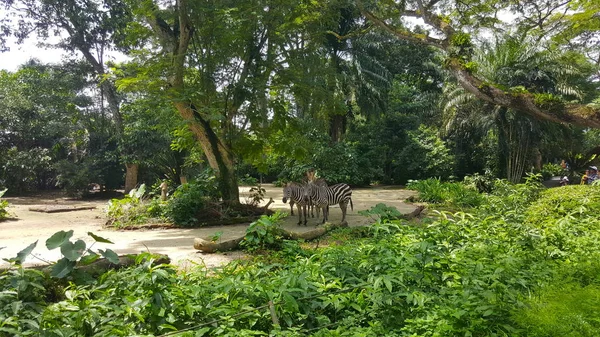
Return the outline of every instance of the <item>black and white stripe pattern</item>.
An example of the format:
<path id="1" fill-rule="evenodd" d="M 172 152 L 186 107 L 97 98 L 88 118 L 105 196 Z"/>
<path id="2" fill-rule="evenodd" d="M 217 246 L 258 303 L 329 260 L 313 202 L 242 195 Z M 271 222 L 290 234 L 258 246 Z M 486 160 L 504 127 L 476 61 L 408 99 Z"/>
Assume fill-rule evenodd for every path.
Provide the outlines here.
<path id="1" fill-rule="evenodd" d="M 302 225 L 302 216 L 304 216 L 304 225 L 307 226 L 307 207 L 311 201 L 305 198 L 306 193 L 305 186 L 295 183 L 289 183 L 284 186 L 283 191 L 283 197 L 282 202 L 285 203 L 290 199 L 290 207 L 292 207 L 292 216 L 293 214 L 293 205 L 295 204 L 297 208 L 298 214 L 298 225 Z"/>
<path id="2" fill-rule="evenodd" d="M 311 181 L 309 182 L 304 190 L 306 194 L 306 198 L 310 200 L 315 206 L 323 209 L 323 224 L 328 220 L 329 209 L 329 205 L 339 204 L 342 211 L 342 224 L 345 220 L 348 202 L 353 210 L 353 206 L 351 198 L 352 191 L 349 185 L 343 183 L 330 186 L 320 186 Z"/>

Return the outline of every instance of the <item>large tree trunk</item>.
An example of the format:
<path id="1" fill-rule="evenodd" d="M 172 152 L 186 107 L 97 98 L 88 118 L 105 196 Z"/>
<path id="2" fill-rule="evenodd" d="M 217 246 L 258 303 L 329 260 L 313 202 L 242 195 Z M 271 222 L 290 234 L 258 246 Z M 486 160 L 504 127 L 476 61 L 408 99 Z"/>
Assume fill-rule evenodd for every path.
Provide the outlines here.
<path id="1" fill-rule="evenodd" d="M 224 201 L 235 204 L 239 204 L 239 191 L 235 169 L 235 165 L 232 152 L 220 139 L 215 133 L 208 122 L 189 104 L 181 102 L 174 102 L 175 106 L 185 120 L 189 122 L 189 127 L 199 142 L 207 158 L 209 164 L 217 176 L 222 197 Z"/>
<path id="2" fill-rule="evenodd" d="M 127 193 L 136 187 L 137 183 L 139 164 L 135 163 L 131 163 L 133 164 L 126 164 L 126 173 L 125 184 L 124 193 L 128 194 Z"/>
<path id="3" fill-rule="evenodd" d="M 102 93 L 108 104 L 115 126 L 115 133 L 118 143 L 121 143 L 124 131 L 123 120 L 120 110 L 120 100 L 114 83 L 109 80 L 103 78 L 106 74 L 104 65 L 99 61 L 102 59 L 97 59 L 86 46 L 80 45 L 79 49 L 82 53 L 87 61 L 91 64 L 96 73 L 101 80 L 100 84 L 102 91 Z M 125 189 L 124 193 L 127 193 L 137 185 L 138 173 L 138 164 L 126 163 L 125 166 L 126 170 Z"/>
<path id="4" fill-rule="evenodd" d="M 238 186 L 235 172 L 234 157 L 231 150 L 212 128 L 208 119 L 204 118 L 187 96 L 185 84 L 186 62 L 187 51 L 195 28 L 189 23 L 187 0 L 178 0 L 176 11 L 178 19 L 173 27 L 157 15 L 153 17 L 148 17 L 148 22 L 162 43 L 164 52 L 172 54 L 171 74 L 168 78 L 174 105 L 180 114 L 188 123 L 191 130 L 200 144 L 211 168 L 215 171 L 219 182 L 220 191 L 224 201 L 234 204 L 240 204 Z"/>

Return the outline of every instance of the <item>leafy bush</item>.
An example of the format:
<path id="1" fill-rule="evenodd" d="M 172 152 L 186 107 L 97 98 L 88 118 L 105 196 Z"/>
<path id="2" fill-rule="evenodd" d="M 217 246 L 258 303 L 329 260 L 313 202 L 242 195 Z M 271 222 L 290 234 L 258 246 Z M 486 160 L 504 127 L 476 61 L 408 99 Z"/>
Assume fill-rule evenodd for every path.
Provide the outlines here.
<path id="1" fill-rule="evenodd" d="M 468 187 L 462 183 L 443 182 L 438 178 L 430 178 L 430 179 L 418 181 L 409 181 L 407 188 L 412 190 L 416 190 L 419 193 L 417 199 L 421 201 L 433 203 L 442 203 L 451 207 L 475 207 L 481 204 L 484 198 L 474 189 Z"/>
<path id="2" fill-rule="evenodd" d="M 388 206 L 382 203 L 378 203 L 378 204 L 372 207 L 368 210 L 358 211 L 358 213 L 364 216 L 374 217 L 376 221 L 384 222 L 388 222 L 393 220 L 397 220 L 402 218 L 402 214 L 397 208 L 392 206 Z"/>
<path id="3" fill-rule="evenodd" d="M 110 199 L 107 210 L 107 214 L 110 219 L 111 224 L 116 227 L 120 227 L 145 223 L 149 219 L 148 206 L 143 201 L 144 194 L 146 193 L 146 187 L 143 183 L 139 188 L 131 190 L 128 195 L 125 196 L 121 199 Z"/>
<path id="4" fill-rule="evenodd" d="M 559 188 L 554 188 L 543 191 L 539 200 L 531 205 L 527 211 L 526 223 L 539 228 L 551 226 L 555 226 L 561 219 L 568 217 L 570 220 L 583 219 L 590 214 L 600 214 L 600 186 L 574 185 L 570 185 Z"/>
<path id="5" fill-rule="evenodd" d="M 486 170 L 484 174 L 482 175 L 478 173 L 474 173 L 473 175 L 468 175 L 464 177 L 463 182 L 467 187 L 478 191 L 481 193 L 491 193 L 496 179 L 493 175 L 490 170 Z"/>
<path id="6" fill-rule="evenodd" d="M 285 215 L 282 213 L 278 212 L 270 216 L 266 216 L 264 215 L 256 221 L 252 222 L 246 230 L 246 234 L 241 244 L 242 247 L 250 251 L 254 251 L 258 249 L 277 249 L 281 248 L 282 241 L 281 238 L 281 220 Z"/>
<path id="7" fill-rule="evenodd" d="M 0 220 L 2 220 L 8 217 L 8 213 L 7 208 L 9 206 L 8 201 L 4 200 L 1 199 L 4 194 L 6 193 L 7 189 L 0 191 Z"/>
<path id="8" fill-rule="evenodd" d="M 12 191 L 10 193 L 20 193 L 39 189 L 43 189 L 53 185 L 50 151 L 44 148 L 34 148 L 27 150 L 18 150 L 15 146 L 0 155 L 0 188 L 4 187 Z"/>
<path id="9" fill-rule="evenodd" d="M 200 214 L 204 217 L 209 217 L 217 210 L 210 208 L 212 203 L 218 199 L 219 195 L 217 182 L 215 177 L 207 172 L 189 183 L 180 185 L 175 191 L 170 199 L 169 199 L 165 208 L 165 216 L 172 220 L 175 224 L 186 227 L 189 227 L 197 224 Z M 219 214 L 214 214 L 215 218 Z"/>
<path id="10" fill-rule="evenodd" d="M 51 301 L 42 295 L 48 289 L 39 277 L 26 271 L 24 276 L 0 274 L 0 336 L 31 334 L 83 336 L 158 335 L 178 331 L 183 335 L 208 336 L 425 336 L 588 336 L 598 330 L 598 305 L 600 289 L 600 225 L 595 200 L 598 191 L 588 186 L 574 186 L 561 201 L 566 207 L 560 208 L 553 190 L 542 192 L 537 183 L 532 180 L 518 185 L 498 181 L 493 192 L 471 213 L 439 212 L 423 226 L 408 226 L 394 220 L 367 237 L 337 240 L 324 248 L 301 251 L 298 245 L 284 243 L 285 253 L 278 256 L 282 261 L 271 265 L 269 257 L 240 261 L 212 270 L 202 267 L 190 272 L 177 272 L 172 266 L 158 265 L 149 260 L 127 269 L 107 272 L 89 284 L 70 284 L 59 300 Z M 269 246 L 276 239 L 278 226 L 276 217 L 262 217 L 250 227 L 247 234 L 257 249 Z M 371 211 L 393 217 L 393 209 L 380 206 Z M 274 327 L 268 303 L 272 304 L 280 327 Z M 594 195 L 578 207 L 585 190 Z M 536 215 L 543 206 L 553 205 L 546 214 Z M 32 293 L 20 293 L 17 284 Z"/>
<path id="11" fill-rule="evenodd" d="M 66 191 L 69 195 L 80 196 L 84 195 L 89 189 L 89 185 L 92 183 L 98 183 L 99 172 L 95 171 L 85 162 L 76 163 L 69 160 L 61 160 L 53 165 L 57 173 L 56 180 L 56 186 Z"/>
<path id="12" fill-rule="evenodd" d="M 455 161 L 454 157 L 446 143 L 437 135 L 437 131 L 433 128 L 426 127 L 422 124 L 418 130 L 409 132 L 410 140 L 408 144 L 397 154 L 393 163 L 396 179 L 396 183 L 403 183 L 411 179 L 425 179 L 429 177 L 440 177 L 445 179 L 450 177 L 453 172 Z"/>
<path id="13" fill-rule="evenodd" d="M 514 313 L 513 317 L 525 330 L 528 337 L 551 337 L 555 336 L 578 337 L 591 337 L 596 336 L 600 330 L 600 294 L 600 285 L 591 285 L 584 287 L 578 284 L 564 284 L 562 282 L 545 288 L 533 297 L 527 299 L 524 307 Z"/>
<path id="14" fill-rule="evenodd" d="M 540 172 L 544 180 L 547 180 L 554 176 L 557 176 L 566 174 L 565 170 L 560 166 L 561 165 L 550 163 L 548 163 L 543 165 L 541 170 Z"/>

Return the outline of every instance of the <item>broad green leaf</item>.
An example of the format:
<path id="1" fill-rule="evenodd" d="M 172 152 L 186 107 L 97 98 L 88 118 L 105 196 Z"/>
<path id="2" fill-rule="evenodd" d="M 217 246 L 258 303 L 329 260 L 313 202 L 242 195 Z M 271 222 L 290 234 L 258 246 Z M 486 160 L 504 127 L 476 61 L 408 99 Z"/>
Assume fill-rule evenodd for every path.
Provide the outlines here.
<path id="1" fill-rule="evenodd" d="M 14 262 L 18 264 L 22 264 L 25 260 L 31 253 L 36 246 L 38 241 L 36 240 L 37 241 L 31 244 L 27 247 L 19 252 L 15 258 L 11 259 L 10 258 L 10 262 Z"/>
<path id="2" fill-rule="evenodd" d="M 113 242 L 107 239 L 94 234 L 95 233 L 90 232 L 86 233 L 93 238 L 96 242 L 105 243 L 115 244 Z"/>
<path id="3" fill-rule="evenodd" d="M 86 246 L 85 242 L 81 240 L 77 240 L 74 244 L 68 241 L 61 245 L 61 251 L 62 255 L 71 261 L 77 261 L 83 254 L 85 252 Z"/>
<path id="4" fill-rule="evenodd" d="M 58 278 L 63 278 L 69 274 L 74 268 L 76 264 L 76 262 L 68 260 L 67 258 L 61 258 L 52 268 L 50 276 Z"/>
<path id="5" fill-rule="evenodd" d="M 48 239 L 46 241 L 46 245 L 47 249 L 52 250 L 61 246 L 66 242 L 70 242 L 69 241 L 73 234 L 73 230 L 69 230 L 68 232 L 62 231 L 57 232 Z"/>
<path id="6" fill-rule="evenodd" d="M 113 251 L 109 249 L 103 250 L 100 249 L 99 251 L 102 256 L 106 258 L 110 262 L 114 264 L 118 264 L 120 261 L 118 255 Z"/>
<path id="7" fill-rule="evenodd" d="M 83 256 L 79 262 L 80 265 L 88 265 L 92 263 L 100 258 L 100 255 L 97 254 L 89 250 L 88 251 L 88 255 Z"/>
<path id="8" fill-rule="evenodd" d="M 3 189 L 5 190 L 0 191 L 0 198 L 6 193 L 8 189 Z"/>

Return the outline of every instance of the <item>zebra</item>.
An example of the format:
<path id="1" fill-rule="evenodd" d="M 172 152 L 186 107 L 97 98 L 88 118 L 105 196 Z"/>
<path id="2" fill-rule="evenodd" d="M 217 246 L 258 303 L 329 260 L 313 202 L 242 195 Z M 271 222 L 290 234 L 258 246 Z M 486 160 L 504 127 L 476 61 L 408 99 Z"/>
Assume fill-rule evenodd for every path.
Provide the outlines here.
<path id="1" fill-rule="evenodd" d="M 307 226 L 307 207 L 309 203 L 309 199 L 305 199 L 306 192 L 305 191 L 305 186 L 297 183 L 287 183 L 283 189 L 283 197 L 282 202 L 286 203 L 289 198 L 290 202 L 290 206 L 292 210 L 292 216 L 293 214 L 293 205 L 295 204 L 297 208 L 298 214 L 298 225 L 300 226 L 302 223 L 302 215 L 304 215 L 304 225 Z"/>
<path id="2" fill-rule="evenodd" d="M 320 218 L 320 209 L 319 207 L 315 207 L 309 200 L 308 208 L 308 212 L 309 212 L 311 217 L 313 218 L 315 217 L 314 213 L 314 209 L 316 208 L 317 218 Z M 315 184 L 319 186 L 328 186 L 326 181 L 324 178 L 320 178 L 315 180 Z M 291 215 L 294 216 L 294 209 L 293 207 L 295 203 L 294 199 L 290 198 L 289 202 Z M 305 181 L 300 185 L 304 186 L 308 183 Z M 283 200 L 284 204 L 287 201 Z M 284 190 L 284 195 L 285 193 L 285 188 Z"/>
<path id="3" fill-rule="evenodd" d="M 323 209 L 323 224 L 328 220 L 329 210 L 329 205 L 339 204 L 342 211 L 342 218 L 341 222 L 344 223 L 346 215 L 348 202 L 353 210 L 353 205 L 351 197 L 352 191 L 349 185 L 343 183 L 330 186 L 320 186 L 310 179 L 304 191 L 305 193 L 305 198 L 309 199 L 315 206 Z"/>

